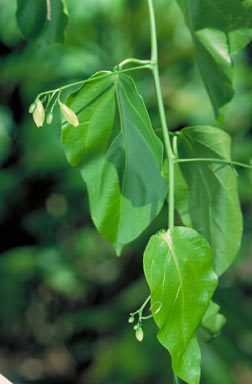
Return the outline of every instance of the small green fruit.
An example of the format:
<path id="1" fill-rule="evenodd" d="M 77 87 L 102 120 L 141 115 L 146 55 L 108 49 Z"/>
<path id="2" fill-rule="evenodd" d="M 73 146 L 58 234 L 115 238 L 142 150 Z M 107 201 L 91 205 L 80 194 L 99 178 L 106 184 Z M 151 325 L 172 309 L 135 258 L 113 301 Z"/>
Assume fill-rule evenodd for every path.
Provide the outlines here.
<path id="1" fill-rule="evenodd" d="M 143 340 L 144 336 L 144 335 L 143 331 L 141 327 L 139 327 L 136 331 L 135 336 L 136 334 L 136 339 L 140 342 Z"/>
<path id="2" fill-rule="evenodd" d="M 47 121 L 46 119 L 48 125 L 50 125 L 52 122 L 53 118 L 53 114 L 54 113 L 50 112 L 47 117 Z"/>
<path id="3" fill-rule="evenodd" d="M 36 107 L 36 103 L 32 103 L 29 108 L 29 113 L 33 113 Z"/>

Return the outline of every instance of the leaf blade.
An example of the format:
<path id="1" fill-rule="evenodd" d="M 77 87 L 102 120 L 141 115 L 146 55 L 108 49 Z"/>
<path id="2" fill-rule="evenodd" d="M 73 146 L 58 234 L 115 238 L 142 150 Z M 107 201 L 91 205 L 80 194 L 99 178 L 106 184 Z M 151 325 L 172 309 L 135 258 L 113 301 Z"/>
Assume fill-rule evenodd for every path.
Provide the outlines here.
<path id="1" fill-rule="evenodd" d="M 32 39 L 37 37 L 42 30 L 46 20 L 46 0 L 40 0 L 36 1 L 32 0 L 17 0 L 17 11 L 16 13 L 17 23 L 21 32 L 26 39 Z"/>
<path id="2" fill-rule="evenodd" d="M 226 319 L 223 315 L 219 313 L 220 307 L 220 306 L 211 300 L 208 308 L 201 321 L 200 326 L 198 330 L 198 335 L 201 341 L 208 344 L 209 343 L 220 334 L 222 329 L 226 323 Z"/>
<path id="3" fill-rule="evenodd" d="M 67 100 L 67 104 L 77 115 L 80 123 L 79 127 L 74 128 L 63 124 L 62 133 L 62 143 L 68 159 L 73 166 L 79 166 L 83 178 L 87 185 L 92 219 L 102 236 L 111 242 L 119 254 L 123 246 L 137 237 L 146 228 L 161 209 L 167 192 L 167 182 L 161 175 L 161 169 L 163 150 L 161 142 L 154 134 L 148 114 L 143 102 L 135 87 L 133 80 L 126 76 L 120 76 L 107 73 L 108 77 L 100 79 L 94 77 L 92 82 L 88 83 Z M 153 185 L 149 181 L 150 176 L 153 180 Z M 148 166 L 148 173 L 144 170 Z"/>
<path id="4" fill-rule="evenodd" d="M 182 227 L 176 227 L 163 234 L 152 236 L 148 244 L 144 254 L 144 268 L 146 279 L 150 288 L 152 304 L 156 302 L 162 302 L 161 310 L 154 317 L 155 321 L 160 329 L 158 336 L 160 342 L 170 353 L 172 357 L 172 362 L 174 373 L 190 384 L 195 384 L 199 383 L 200 371 L 200 353 L 195 334 L 198 326 L 209 304 L 209 302 L 217 284 L 217 278 L 212 269 L 212 252 L 210 247 L 205 239 L 193 229 Z"/>
<path id="5" fill-rule="evenodd" d="M 183 210 L 179 207 L 176 207 L 182 219 L 185 214 L 185 206 L 187 206 L 186 212 L 191 217 L 191 225 L 202 234 L 211 245 L 214 253 L 214 267 L 219 277 L 230 265 L 234 259 L 239 249 L 242 235 L 242 217 L 239 200 L 236 175 L 232 167 L 227 164 L 204 162 L 180 163 L 180 168 L 188 187 L 188 192 L 184 195 Z M 178 151 L 180 159 L 201 158 L 206 158 L 223 159 L 231 162 L 231 152 L 230 137 L 223 131 L 217 128 L 208 126 L 185 127 L 178 137 Z"/>
<path id="6" fill-rule="evenodd" d="M 195 47 L 196 60 L 204 83 L 212 103 L 216 116 L 222 119 L 225 108 L 228 102 L 232 99 L 234 92 L 232 84 L 232 54 L 237 52 L 246 46 L 252 38 L 252 6 L 245 1 L 235 0 L 225 0 L 221 1 L 211 0 L 176 0 L 184 15 L 186 23 L 191 33 Z"/>

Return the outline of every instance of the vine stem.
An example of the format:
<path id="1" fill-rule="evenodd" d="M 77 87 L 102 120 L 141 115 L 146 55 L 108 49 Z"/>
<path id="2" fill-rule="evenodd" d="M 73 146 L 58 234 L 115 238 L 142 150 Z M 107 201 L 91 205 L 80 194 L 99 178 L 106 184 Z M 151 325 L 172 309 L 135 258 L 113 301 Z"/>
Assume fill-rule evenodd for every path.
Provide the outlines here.
<path id="1" fill-rule="evenodd" d="M 161 87 L 158 63 L 158 54 L 157 41 L 156 26 L 154 10 L 152 0 L 147 0 L 150 24 L 151 46 L 151 54 L 152 70 L 156 94 L 159 113 L 161 122 L 161 126 L 163 135 L 165 148 L 168 159 L 169 165 L 169 193 L 168 198 L 169 204 L 168 217 L 168 221 L 169 229 L 172 229 L 174 226 L 174 156 L 169 136 L 168 129 Z"/>
<path id="2" fill-rule="evenodd" d="M 159 71 L 158 60 L 158 53 L 157 38 L 155 17 L 153 5 L 152 0 L 147 0 L 147 4 L 148 8 L 150 24 L 151 48 L 151 54 L 152 70 L 156 94 L 159 113 L 161 122 L 161 126 L 163 135 L 165 148 L 168 159 L 169 165 L 169 186 L 168 199 L 169 203 L 168 216 L 168 221 L 169 229 L 172 229 L 174 226 L 174 160 L 174 156 L 169 136 L 168 127 L 162 94 Z M 181 382 L 174 372 L 173 375 L 174 384 L 178 384 Z"/>

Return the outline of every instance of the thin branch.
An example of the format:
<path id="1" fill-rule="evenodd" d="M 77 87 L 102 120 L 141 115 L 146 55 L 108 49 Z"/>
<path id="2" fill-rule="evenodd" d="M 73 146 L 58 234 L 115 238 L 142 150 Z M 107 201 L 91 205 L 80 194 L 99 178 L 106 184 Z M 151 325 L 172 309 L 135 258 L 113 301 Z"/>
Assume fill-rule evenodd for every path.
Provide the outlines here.
<path id="1" fill-rule="evenodd" d="M 251 169 L 252 169 L 252 165 L 247 164 L 230 160 L 221 159 L 215 158 L 191 158 L 183 159 L 179 158 L 175 160 L 175 163 L 179 163 L 196 162 L 208 162 L 223 163 L 228 165 L 232 165 L 246 168 Z"/>

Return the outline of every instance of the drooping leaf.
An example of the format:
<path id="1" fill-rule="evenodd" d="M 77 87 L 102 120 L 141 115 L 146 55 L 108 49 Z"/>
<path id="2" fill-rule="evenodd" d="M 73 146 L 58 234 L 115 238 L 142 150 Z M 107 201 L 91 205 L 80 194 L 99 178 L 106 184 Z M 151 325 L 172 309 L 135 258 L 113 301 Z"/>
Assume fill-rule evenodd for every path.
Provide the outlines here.
<path id="1" fill-rule="evenodd" d="M 161 209 L 167 192 L 167 182 L 161 175 L 161 171 L 163 152 L 162 144 L 153 132 L 150 120 L 142 98 L 137 92 L 133 81 L 130 77 L 103 72 L 97 75 L 110 75 L 107 77 L 93 80 L 69 97 L 66 103 L 77 115 L 80 124 L 77 128 L 65 123 L 62 128 L 62 143 L 68 159 L 73 166 L 79 166 L 83 178 L 87 185 L 91 214 L 93 220 L 100 233 L 113 244 L 119 255 L 123 245 L 135 239 L 151 222 Z"/>
<path id="2" fill-rule="evenodd" d="M 232 77 L 232 54 L 237 52 L 246 46 L 252 38 L 252 5 L 251 0 L 176 0 L 178 3 L 184 15 L 187 25 L 190 30 L 193 40 L 195 46 L 196 58 L 202 78 L 204 82 L 214 108 L 216 115 L 220 117 L 223 113 L 223 109 L 233 96 Z"/>
<path id="3" fill-rule="evenodd" d="M 48 0 L 50 1 L 42 0 L 17 0 L 17 11 L 16 15 L 19 28 L 23 35 L 27 39 L 35 39 L 39 37 L 40 42 L 48 44 L 59 42 L 60 43 L 64 42 L 64 33 L 68 20 L 68 14 L 65 0 Z"/>
<path id="4" fill-rule="evenodd" d="M 161 310 L 153 317 L 160 329 L 158 336 L 160 343 L 171 353 L 173 371 L 188 384 L 198 384 L 200 379 L 200 351 L 196 337 L 196 331 L 207 308 L 217 284 L 217 277 L 212 268 L 212 251 L 208 243 L 201 235 L 191 228 L 176 227 L 163 234 L 155 235 L 151 237 L 144 254 L 144 271 L 151 293 L 152 304 L 161 302 Z"/>
<path id="5" fill-rule="evenodd" d="M 23 35 L 27 39 L 32 39 L 37 37 L 42 30 L 44 26 L 46 19 L 47 9 L 46 4 L 46 0 L 17 0 L 17 11 L 16 15 L 19 28 Z"/>
<path id="6" fill-rule="evenodd" d="M 210 342 L 219 335 L 222 329 L 226 322 L 226 321 L 225 317 L 221 314 L 219 313 L 220 307 L 220 306 L 212 301 L 211 300 L 209 306 L 203 317 L 198 330 L 198 336 L 203 343 L 208 343 Z"/>
<path id="7" fill-rule="evenodd" d="M 231 165 L 215 162 L 199 162 L 180 163 L 180 168 L 188 187 L 188 193 L 184 195 L 184 203 L 176 207 L 182 218 L 185 213 L 190 215 L 192 228 L 193 227 L 206 238 L 212 247 L 214 255 L 214 268 L 218 275 L 221 275 L 230 265 L 234 259 L 239 249 L 242 235 L 242 218 L 239 201 L 237 186 L 237 177 L 235 171 Z M 185 127 L 178 137 L 178 151 L 180 159 L 199 158 L 207 158 L 231 160 L 231 148 L 229 135 L 220 129 L 208 126 Z"/>

